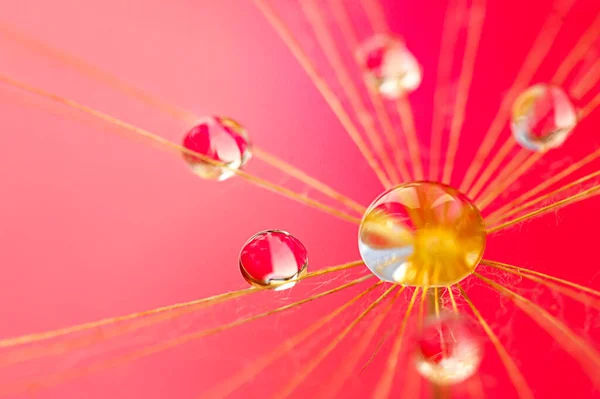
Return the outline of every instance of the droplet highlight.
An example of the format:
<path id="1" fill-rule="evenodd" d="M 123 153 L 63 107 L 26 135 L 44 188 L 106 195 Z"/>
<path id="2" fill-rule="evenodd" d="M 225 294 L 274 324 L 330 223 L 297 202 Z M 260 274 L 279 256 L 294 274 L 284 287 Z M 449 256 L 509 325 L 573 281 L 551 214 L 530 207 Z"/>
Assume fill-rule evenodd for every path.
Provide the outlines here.
<path id="1" fill-rule="evenodd" d="M 513 105 L 511 127 L 514 138 L 523 147 L 532 151 L 541 152 L 561 146 L 566 140 L 577 123 L 577 116 L 576 111 L 570 100 L 561 88 L 544 84 L 538 84 L 529 88 L 519 95 Z"/>
<path id="2" fill-rule="evenodd" d="M 195 174 L 205 179 L 223 181 L 233 176 L 237 170 L 243 167 L 251 157 L 251 146 L 245 129 L 237 122 L 229 118 L 216 116 L 204 118 L 185 135 L 182 146 L 207 158 L 202 158 L 186 153 L 182 155 Z M 211 159 L 215 164 L 211 163 Z"/>
<path id="3" fill-rule="evenodd" d="M 476 373 L 480 365 L 483 354 L 481 342 L 474 332 L 474 328 L 467 319 L 451 315 L 443 315 L 439 318 L 430 317 L 426 320 L 417 340 L 416 351 L 416 368 L 422 376 L 433 383 L 440 385 L 453 385 L 464 381 Z"/>
<path id="4" fill-rule="evenodd" d="M 362 259 L 373 274 L 382 280 L 410 286 L 427 287 L 451 285 L 462 280 L 473 272 L 481 259 L 485 248 L 486 234 L 484 222 L 479 211 L 467 197 L 456 190 L 446 185 L 432 182 L 415 182 L 394 187 L 380 195 L 369 207 L 365 213 L 360 224 L 358 245 Z"/>
<path id="5" fill-rule="evenodd" d="M 241 274 L 248 283 L 257 287 L 278 290 L 283 290 L 291 288 L 297 283 L 297 279 L 307 273 L 308 259 L 307 250 L 299 240 L 285 231 L 277 230 L 266 230 L 253 235 L 244 245 L 239 256 L 239 263 Z"/>
<path id="6" fill-rule="evenodd" d="M 373 85 L 382 96 L 392 100 L 397 99 L 415 90 L 420 86 L 422 79 L 422 70 L 416 58 L 405 45 L 404 41 L 399 38 L 387 35 L 376 35 L 363 43 L 358 51 L 358 59 L 362 62 L 367 74 L 366 78 L 369 84 Z"/>

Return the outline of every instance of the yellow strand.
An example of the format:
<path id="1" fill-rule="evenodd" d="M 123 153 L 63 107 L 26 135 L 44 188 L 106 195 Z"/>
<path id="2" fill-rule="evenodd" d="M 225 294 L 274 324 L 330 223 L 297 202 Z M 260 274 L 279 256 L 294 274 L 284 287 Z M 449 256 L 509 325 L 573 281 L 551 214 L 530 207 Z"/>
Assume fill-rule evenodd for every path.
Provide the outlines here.
<path id="1" fill-rule="evenodd" d="M 489 215 L 486 219 L 486 223 L 490 224 L 494 224 L 511 216 L 538 203 L 542 202 L 564 191 L 581 184 L 600 175 L 600 171 L 595 172 L 585 176 L 561 187 L 551 192 L 544 195 L 540 196 L 533 200 L 527 202 L 510 210 L 500 213 L 497 211 Z"/>
<path id="2" fill-rule="evenodd" d="M 376 319 L 369 323 L 369 329 L 361 335 L 361 340 L 354 346 L 352 351 L 340 364 L 340 368 L 336 371 L 328 382 L 319 396 L 325 398 L 336 398 L 340 389 L 342 388 L 347 380 L 351 375 L 362 355 L 365 351 L 369 343 L 371 343 L 374 336 L 392 309 L 400 295 L 404 290 L 406 286 L 402 286 L 390 301 L 384 310 L 377 315 Z"/>
<path id="3" fill-rule="evenodd" d="M 266 291 L 256 288 L 249 288 L 241 290 L 230 292 L 195 300 L 161 307 L 116 317 L 108 318 L 50 331 L 0 340 L 0 348 L 6 348 L 45 341 L 76 333 L 95 330 L 96 334 L 73 338 L 66 341 L 59 342 L 40 347 L 36 346 L 19 349 L 4 354 L 0 359 L 0 367 L 44 357 L 57 355 L 91 346 L 124 334 L 134 332 L 140 329 L 158 324 L 163 321 L 168 321 L 192 312 L 220 303 L 249 294 Z M 363 265 L 363 261 L 356 261 L 325 268 L 299 277 L 296 281 L 307 279 Z M 130 322 L 110 330 L 102 329 L 126 322 Z"/>
<path id="4" fill-rule="evenodd" d="M 545 206 L 539 209 L 522 216 L 493 227 L 487 230 L 487 234 L 491 234 L 506 228 L 510 226 L 532 218 L 539 215 L 547 212 L 551 210 L 577 202 L 595 195 L 598 190 L 600 190 L 600 184 L 577 194 L 569 197 L 547 206 Z"/>
<path id="5" fill-rule="evenodd" d="M 544 190 L 552 186 L 552 185 L 580 169 L 600 157 L 600 148 L 580 160 L 575 162 L 560 172 L 551 176 L 547 179 L 543 181 L 538 185 L 500 208 L 493 213 L 500 215 L 512 209 L 519 204 L 533 197 Z"/>
<path id="6" fill-rule="evenodd" d="M 244 384 L 250 381 L 263 370 L 288 353 L 305 340 L 309 338 L 319 330 L 325 326 L 336 317 L 381 284 L 381 280 L 365 290 L 347 302 L 340 306 L 299 333 L 288 339 L 271 351 L 253 361 L 243 369 L 234 373 L 230 377 L 207 392 L 201 395 L 201 397 L 212 398 L 223 398 L 227 397 Z"/>
<path id="7" fill-rule="evenodd" d="M 393 344 L 386 366 L 373 394 L 373 399 L 386 398 L 389 396 L 392 387 L 393 381 L 397 366 L 402 346 L 404 333 L 408 322 L 409 317 L 416 300 L 419 289 L 417 286 L 414 291 L 408 306 L 401 324 L 400 329 Z"/>
<path id="8" fill-rule="evenodd" d="M 456 316 L 457 314 L 458 316 L 459 312 L 452 290 L 452 288 L 451 286 L 447 286 L 446 289 L 449 294 L 450 297 L 453 310 Z"/>
<path id="9" fill-rule="evenodd" d="M 418 138 L 417 136 L 413 113 L 411 105 L 408 99 L 405 96 L 400 98 L 396 102 L 396 109 L 400 118 L 402 129 L 404 133 L 413 171 L 414 180 L 423 180 L 424 176 Z M 363 0 L 362 4 L 366 12 L 369 22 L 375 32 L 388 32 L 389 28 L 379 4 L 376 2 L 371 2 L 367 3 Z"/>
<path id="10" fill-rule="evenodd" d="M 457 284 L 460 292 L 473 313 L 476 317 L 487 335 L 490 341 L 494 346 L 500 358 L 506 369 L 510 379 L 514 386 L 518 396 L 522 399 L 533 399 L 534 397 L 532 392 L 522 374 L 494 332 L 470 299 L 460 284 Z"/>
<path id="11" fill-rule="evenodd" d="M 360 219 L 321 203 L 320 202 L 281 186 L 251 174 L 224 164 L 202 154 L 195 152 L 155 134 L 89 107 L 85 106 L 74 101 L 40 89 L 16 80 L 4 75 L 0 75 L 0 81 L 6 84 L 27 92 L 33 94 L 37 95 L 93 116 L 112 125 L 133 133 L 138 137 L 147 139 L 162 146 L 163 148 L 176 151 L 180 154 L 184 154 L 192 156 L 210 165 L 227 169 L 231 171 L 241 178 L 258 186 L 313 207 L 331 215 L 356 224 L 360 224 Z"/>
<path id="12" fill-rule="evenodd" d="M 548 288 L 571 298 L 585 305 L 587 305 L 600 310 L 600 301 L 578 292 L 542 279 L 537 277 L 516 271 L 488 261 L 485 263 L 481 262 L 480 264 L 484 264 L 517 276 L 536 282 Z"/>
<path id="13" fill-rule="evenodd" d="M 442 183 L 451 184 L 453 170 L 457 151 L 459 144 L 459 140 L 466 113 L 466 107 L 474 70 L 475 63 L 486 12 L 486 7 L 485 0 L 475 0 L 471 6 L 465 50 L 459 80 L 455 105 L 451 125 L 447 150 L 443 172 Z"/>
<path id="14" fill-rule="evenodd" d="M 492 263 L 496 264 L 501 265 L 506 268 L 517 270 L 522 274 L 530 274 L 563 284 L 577 289 L 592 295 L 600 297 L 600 291 L 595 290 L 585 286 L 578 284 L 546 274 L 536 271 L 525 268 L 512 265 L 504 263 L 497 262 L 493 262 L 488 260 L 481 261 L 487 263 Z"/>
<path id="15" fill-rule="evenodd" d="M 362 100 L 354 81 L 345 65 L 341 55 L 331 34 L 328 30 L 322 16 L 319 11 L 319 7 L 311 1 L 301 1 L 300 7 L 312 27 L 319 45 L 333 69 L 335 75 L 347 97 L 354 112 L 358 116 L 358 120 L 367 136 L 372 146 L 375 150 L 375 154 L 380 156 L 384 169 L 390 178 L 393 185 L 397 185 L 400 181 L 399 177 L 393 165 L 378 131 L 377 130 L 374 121 Z"/>
<path id="16" fill-rule="evenodd" d="M 528 53 L 516 77 L 514 82 L 504 97 L 496 115 L 476 153 L 475 159 L 471 163 L 459 188 L 459 192 L 468 193 L 474 179 L 477 175 L 494 146 L 508 119 L 511 107 L 514 100 L 517 96 L 529 83 L 535 74 L 542 62 L 549 52 L 563 24 L 563 16 L 569 12 L 574 3 L 574 0 L 569 0 L 562 3 L 564 7 L 562 10 L 552 12 L 545 21 L 531 49 Z"/>
<path id="17" fill-rule="evenodd" d="M 320 293 L 296 302 L 259 314 L 239 319 L 223 325 L 209 329 L 191 333 L 149 346 L 140 349 L 114 358 L 96 362 L 86 366 L 73 368 L 62 372 L 55 373 L 38 378 L 33 378 L 26 380 L 18 381 L 12 384 L 4 384 L 0 385 L 0 395 L 5 395 L 23 392 L 32 385 L 38 385 L 51 386 L 68 381 L 123 365 L 131 362 L 202 338 L 222 332 L 235 327 L 288 310 L 359 284 L 374 276 L 369 274 L 333 289 Z"/>
<path id="18" fill-rule="evenodd" d="M 288 398 L 292 393 L 306 378 L 321 362 L 326 356 L 334 350 L 337 346 L 352 330 L 357 325 L 376 307 L 388 296 L 389 296 L 396 287 L 392 286 L 387 290 L 364 310 L 361 314 L 348 325 L 344 330 L 334 337 L 328 345 L 314 357 L 311 360 L 309 364 L 304 366 L 295 373 L 293 375 L 282 389 L 277 392 L 273 397 L 282 398 Z"/>
<path id="19" fill-rule="evenodd" d="M 410 173 L 407 168 L 400 146 L 397 132 L 392 123 L 382 98 L 373 85 L 366 84 L 370 100 L 373 105 L 376 115 L 383 129 L 384 136 L 390 144 L 396 165 L 404 182 L 411 180 Z M 337 0 L 327 0 L 335 21 L 342 35 L 348 49 L 357 49 L 359 46 L 358 36 L 351 22 L 345 7 L 344 3 Z M 368 71 L 364 64 L 363 60 L 358 59 L 358 53 L 353 51 L 356 60 L 364 77 L 367 75 Z"/>
<path id="20" fill-rule="evenodd" d="M 579 362 L 586 373 L 588 373 L 595 384 L 600 384 L 600 374 L 596 371 L 600 370 L 600 354 L 581 338 L 577 335 L 563 323 L 558 320 L 543 308 L 503 286 L 483 276 L 474 271 L 474 275 L 508 298 L 518 307 L 531 318 L 550 335 L 572 356 Z"/>
<path id="21" fill-rule="evenodd" d="M 326 81 L 318 71 L 310 58 L 304 51 L 275 10 L 266 0 L 254 0 L 254 2 L 265 17 L 271 24 L 281 38 L 313 82 L 340 122 L 346 131 L 366 160 L 384 187 L 390 187 L 391 183 L 364 140 L 350 117 L 345 110 L 340 100 L 331 89 Z"/>
<path id="22" fill-rule="evenodd" d="M 195 124 L 199 119 L 198 115 L 168 103 L 141 90 L 111 74 L 101 70 L 76 57 L 27 36 L 8 25 L 0 23 L 0 34 L 4 35 L 27 48 L 52 60 L 57 60 L 70 67 L 76 71 L 101 82 L 149 106 L 157 109 L 180 121 L 190 124 Z M 318 191 L 336 200 L 354 210 L 362 214 L 366 208 L 336 191 L 329 186 L 308 175 L 299 169 L 279 159 L 272 154 L 253 144 L 253 157 L 258 159 L 308 185 Z"/>
<path id="23" fill-rule="evenodd" d="M 466 5 L 464 0 L 451 0 L 447 8 L 454 12 L 446 12 L 443 25 L 441 38 L 442 42 L 437 67 L 437 73 L 434 94 L 430 151 L 429 170 L 429 181 L 438 181 L 441 158 L 442 137 L 443 137 L 445 115 L 440 111 L 444 109 L 448 101 L 447 90 L 451 77 L 452 67 L 454 63 L 454 58 L 456 43 L 459 36 L 459 23 L 457 15 L 461 15 Z"/>

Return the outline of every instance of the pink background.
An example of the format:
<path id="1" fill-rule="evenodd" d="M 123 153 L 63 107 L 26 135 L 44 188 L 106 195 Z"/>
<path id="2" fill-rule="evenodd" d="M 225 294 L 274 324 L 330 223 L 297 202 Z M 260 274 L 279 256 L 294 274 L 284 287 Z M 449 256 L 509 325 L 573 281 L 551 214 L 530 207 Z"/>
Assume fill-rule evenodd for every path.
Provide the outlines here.
<path id="1" fill-rule="evenodd" d="M 310 270 L 358 259 L 355 226 L 235 179 L 220 183 L 198 180 L 179 157 L 121 136 L 104 124 L 0 85 L 0 115 L 3 130 L 0 151 L 0 268 L 0 337 L 9 337 L 114 316 L 247 287 L 236 266 L 239 249 L 249 236 L 262 229 L 284 229 L 301 239 L 310 253 Z M 250 1 L 147 1 L 0 0 L 1 22 L 77 56 L 169 102 L 197 113 L 229 115 L 247 127 L 253 142 L 366 205 L 383 189 L 318 92 L 277 35 Z M 47 398 L 104 397 L 193 398 L 364 288 L 358 287 L 299 308 L 105 372 L 23 394 Z M 454 176 L 457 186 L 551 7 L 551 1 L 489 1 Z M 533 268 L 600 289 L 596 256 L 597 197 L 489 238 L 486 258 Z M 472 280 L 469 292 L 522 370 L 537 397 L 600 397 L 578 364 L 538 326 L 493 291 Z M 39 56 L 0 34 L 0 72 L 84 103 L 178 142 L 188 126 L 64 65 Z M 425 70 L 421 88 L 410 96 L 424 153 L 431 129 L 433 94 L 446 2 L 383 1 L 392 29 L 403 36 Z M 237 316 L 246 316 L 341 284 L 348 276 L 330 282 L 308 281 L 289 291 L 244 299 L 123 340 L 126 348 L 227 322 Z M 237 393 L 235 397 L 264 397 L 292 375 L 367 305 L 364 301 Z M 515 188 L 513 195 L 599 147 L 600 112 L 584 120 L 564 147 L 548 155 Z M 536 284 L 521 282 L 518 291 L 540 303 L 597 346 L 600 333 L 597 313 L 569 300 L 560 300 Z M 593 0 L 579 0 L 564 22 L 562 31 L 534 80 L 546 81 L 599 12 L 600 4 Z M 0 384 L 86 364 L 87 356 L 110 357 L 107 347 L 0 370 Z M 335 90 L 341 93 L 295 1 L 279 2 L 279 9 Z M 341 344 L 295 393 L 295 397 L 315 397 L 360 335 L 359 331 Z M 481 374 L 489 397 L 515 398 L 515 393 L 492 346 L 488 342 Z M 388 342 L 374 364 L 347 384 L 342 397 L 367 397 L 378 380 L 387 356 Z M 247 170 L 319 199 L 320 195 L 258 161 L 252 161 Z M 362 37 L 371 34 L 360 5 L 348 2 Z M 416 377 L 404 366 L 399 369 L 394 394 L 401 395 L 403 382 Z M 585 69 L 600 56 L 597 42 L 579 67 Z M 566 88 L 582 75 L 570 75 Z M 598 169 L 595 163 L 580 174 Z M 404 305 L 393 313 L 399 318 Z"/>

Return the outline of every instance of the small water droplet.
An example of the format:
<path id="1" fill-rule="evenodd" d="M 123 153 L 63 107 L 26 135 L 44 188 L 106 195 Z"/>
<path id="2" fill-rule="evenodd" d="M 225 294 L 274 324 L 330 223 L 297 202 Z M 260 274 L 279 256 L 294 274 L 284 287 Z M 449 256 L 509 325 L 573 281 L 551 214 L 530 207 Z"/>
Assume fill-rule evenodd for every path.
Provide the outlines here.
<path id="1" fill-rule="evenodd" d="M 575 109 L 568 97 L 561 88 L 544 84 L 539 84 L 531 87 L 520 94 L 513 105 L 511 127 L 513 135 L 519 144 L 532 151 L 540 152 L 559 147 L 563 144 L 577 123 L 577 117 Z"/>
<path id="2" fill-rule="evenodd" d="M 195 174 L 203 178 L 220 181 L 226 180 L 235 174 L 235 170 L 239 169 L 246 164 L 251 157 L 251 149 L 246 130 L 237 122 L 227 117 L 205 117 L 185 135 L 183 142 L 183 147 L 221 163 L 225 166 L 214 165 L 190 154 L 183 154 L 184 158 Z"/>
<path id="3" fill-rule="evenodd" d="M 307 273 L 308 259 L 306 248 L 299 240 L 285 231 L 277 230 L 266 230 L 253 235 L 244 245 L 239 256 L 239 264 L 242 275 L 247 282 L 254 286 L 279 290 L 289 289 L 297 283 L 295 280 Z"/>
<path id="4" fill-rule="evenodd" d="M 389 35 L 376 35 L 363 43 L 358 51 L 358 57 L 361 62 L 368 75 L 366 78 L 374 85 L 382 96 L 389 99 L 396 99 L 417 89 L 420 85 L 422 78 L 422 71 L 420 66 L 414 55 L 408 49 L 403 40 Z"/>
<path id="5" fill-rule="evenodd" d="M 483 355 L 482 347 L 474 332 L 474 328 L 467 319 L 450 315 L 443 315 L 439 318 L 433 317 L 427 319 L 417 341 L 416 360 L 416 368 L 423 377 L 436 384 L 443 385 L 450 385 L 463 382 L 477 372 Z"/>
<path id="6" fill-rule="evenodd" d="M 369 207 L 364 215 L 359 228 L 359 250 L 362 258 L 368 268 L 381 280 L 414 286 L 443 286 L 458 282 L 472 273 L 478 264 L 485 249 L 486 237 L 484 222 L 478 210 L 467 197 L 451 187 L 439 183 L 429 182 L 414 182 L 393 188 L 380 195 Z"/>

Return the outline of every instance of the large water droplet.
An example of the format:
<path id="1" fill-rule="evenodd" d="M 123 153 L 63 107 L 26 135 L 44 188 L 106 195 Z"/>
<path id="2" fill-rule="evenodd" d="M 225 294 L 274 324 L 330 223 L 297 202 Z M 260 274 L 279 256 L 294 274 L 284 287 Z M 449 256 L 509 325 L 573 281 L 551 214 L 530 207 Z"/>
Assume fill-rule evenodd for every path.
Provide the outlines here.
<path id="1" fill-rule="evenodd" d="M 389 99 L 396 99 L 419 88 L 422 78 L 422 72 L 419 64 L 415 57 L 408 49 L 405 44 L 401 39 L 385 35 L 377 35 L 364 42 L 358 50 L 358 56 L 368 74 L 366 78 L 375 86 L 381 95 Z"/>
<path id="2" fill-rule="evenodd" d="M 465 319 L 449 315 L 443 315 L 439 318 L 433 318 L 427 319 L 417 342 L 416 368 L 423 377 L 434 383 L 441 385 L 451 385 L 464 381 L 477 372 L 483 355 L 481 343 L 477 337 L 471 324 Z"/>
<path id="3" fill-rule="evenodd" d="M 182 146 L 190 150 L 205 156 L 209 159 L 220 163 L 225 166 L 215 165 L 191 154 L 184 154 L 184 158 L 195 173 L 202 178 L 220 181 L 227 179 L 234 175 L 236 170 L 241 168 L 251 157 L 250 144 L 245 129 L 238 123 L 231 119 L 223 117 L 205 117 L 185 135 Z"/>
<path id="4" fill-rule="evenodd" d="M 485 248 L 486 238 L 484 222 L 478 210 L 467 197 L 451 187 L 439 183 L 427 182 L 415 182 L 393 188 L 385 192 L 370 205 L 364 215 L 359 228 L 359 249 L 362 259 L 370 270 L 382 280 L 413 286 L 444 286 L 458 282 L 473 272 L 481 259 Z"/>
<path id="5" fill-rule="evenodd" d="M 248 283 L 254 286 L 279 290 L 291 288 L 296 284 L 295 280 L 307 273 L 308 255 L 305 247 L 298 239 L 286 232 L 278 230 L 266 230 L 253 235 L 244 245 L 239 256 L 239 264 L 242 275 Z"/>
<path id="6" fill-rule="evenodd" d="M 520 94 L 513 105 L 511 127 L 513 135 L 522 146 L 530 150 L 540 152 L 555 148 L 563 144 L 577 123 L 576 111 L 568 97 L 561 88 L 544 84 L 539 84 L 529 88 Z"/>

